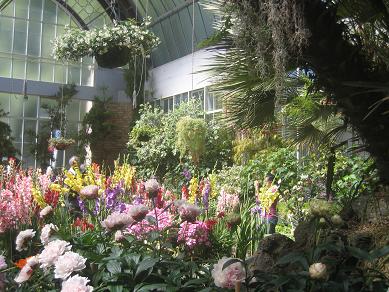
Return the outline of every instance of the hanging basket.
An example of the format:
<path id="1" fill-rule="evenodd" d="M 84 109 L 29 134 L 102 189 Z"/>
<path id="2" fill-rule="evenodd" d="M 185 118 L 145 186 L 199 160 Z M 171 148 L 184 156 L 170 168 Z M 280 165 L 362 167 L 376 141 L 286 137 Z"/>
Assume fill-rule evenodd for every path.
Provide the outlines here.
<path id="1" fill-rule="evenodd" d="M 107 52 L 103 54 L 95 56 L 97 62 L 99 66 L 100 67 L 112 69 L 113 68 L 121 67 L 127 64 L 128 64 L 129 60 L 130 53 L 130 49 L 126 47 L 113 47 Z"/>
<path id="2" fill-rule="evenodd" d="M 53 138 L 49 139 L 49 146 L 54 148 L 58 150 L 64 150 L 68 148 L 70 146 L 76 143 L 74 139 L 68 139 L 61 137 L 59 138 Z"/>

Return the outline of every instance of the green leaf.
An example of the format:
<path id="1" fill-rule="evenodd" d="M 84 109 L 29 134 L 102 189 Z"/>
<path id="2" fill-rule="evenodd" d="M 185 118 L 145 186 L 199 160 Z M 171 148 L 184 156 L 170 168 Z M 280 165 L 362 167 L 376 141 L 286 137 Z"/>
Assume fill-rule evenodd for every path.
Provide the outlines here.
<path id="1" fill-rule="evenodd" d="M 292 263 L 298 262 L 305 268 L 303 269 L 307 269 L 309 268 L 309 264 L 304 254 L 297 252 L 293 252 L 284 256 L 280 259 L 277 261 L 277 265 L 291 264 Z"/>
<path id="2" fill-rule="evenodd" d="M 121 285 L 116 285 L 114 286 L 109 286 L 108 288 L 110 292 L 122 292 L 124 287 Z"/>
<path id="3" fill-rule="evenodd" d="M 136 287 L 134 290 L 134 292 L 147 292 L 152 291 L 156 289 L 158 290 L 156 291 L 166 291 L 166 290 L 168 286 L 167 284 L 159 283 L 155 284 L 150 284 L 142 286 L 137 289 Z"/>
<path id="4" fill-rule="evenodd" d="M 135 276 L 138 276 L 141 272 L 145 271 L 154 267 L 154 266 L 158 261 L 158 259 L 152 258 L 147 258 L 140 262 L 137 268 Z"/>
<path id="5" fill-rule="evenodd" d="M 186 282 L 183 286 L 184 287 L 188 287 L 195 286 L 195 287 L 203 284 L 207 282 L 208 280 L 204 278 L 200 279 L 193 279 Z"/>
<path id="6" fill-rule="evenodd" d="M 222 270 L 223 270 L 229 266 L 233 264 L 238 262 L 243 264 L 244 266 L 244 262 L 241 260 L 236 258 L 232 258 L 234 259 L 231 259 L 225 262 L 222 268 Z"/>
<path id="7" fill-rule="evenodd" d="M 114 275 L 117 274 L 121 273 L 121 263 L 117 261 L 109 261 L 107 265 L 107 269 L 110 273 Z"/>
<path id="8" fill-rule="evenodd" d="M 349 246 L 348 249 L 349 253 L 356 258 L 361 260 L 365 260 L 369 261 L 372 260 L 372 256 L 367 252 L 361 249 L 354 247 Z"/>

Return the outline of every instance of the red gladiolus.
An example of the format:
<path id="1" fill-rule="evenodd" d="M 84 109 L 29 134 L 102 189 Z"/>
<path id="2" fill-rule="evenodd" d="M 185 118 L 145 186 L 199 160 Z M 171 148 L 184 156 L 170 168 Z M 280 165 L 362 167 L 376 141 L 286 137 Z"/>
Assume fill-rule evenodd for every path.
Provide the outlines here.
<path id="1" fill-rule="evenodd" d="M 48 189 L 45 194 L 44 197 L 45 202 L 49 205 L 50 205 L 54 208 L 55 208 L 58 202 L 59 198 L 59 192 Z"/>
<path id="2" fill-rule="evenodd" d="M 182 199 L 188 200 L 189 196 L 189 192 L 187 186 L 184 184 L 182 187 L 182 191 L 181 189 L 182 195 Z"/>
<path id="3" fill-rule="evenodd" d="M 218 213 L 217 217 L 219 218 L 223 218 L 225 215 L 225 213 L 223 212 L 219 212 L 221 213 Z"/>
<path id="4" fill-rule="evenodd" d="M 73 226 L 76 227 L 80 227 L 83 232 L 84 232 L 89 229 L 92 230 L 94 229 L 94 225 L 89 223 L 88 222 L 84 217 L 83 219 L 77 218 L 74 223 Z"/>
<path id="5" fill-rule="evenodd" d="M 213 219 L 209 219 L 204 222 L 209 230 L 212 230 L 215 225 L 217 224 L 217 220 Z"/>

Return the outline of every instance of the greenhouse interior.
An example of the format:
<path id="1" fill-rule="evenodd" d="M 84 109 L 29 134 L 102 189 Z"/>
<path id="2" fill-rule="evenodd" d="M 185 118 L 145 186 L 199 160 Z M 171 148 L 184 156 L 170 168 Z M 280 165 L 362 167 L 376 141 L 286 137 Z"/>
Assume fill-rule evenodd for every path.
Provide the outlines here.
<path id="1" fill-rule="evenodd" d="M 157 291 L 208 292 L 214 291 L 317 292 L 389 291 L 389 0 L 4 0 L 0 1 L 0 291 L 125 292 Z"/>

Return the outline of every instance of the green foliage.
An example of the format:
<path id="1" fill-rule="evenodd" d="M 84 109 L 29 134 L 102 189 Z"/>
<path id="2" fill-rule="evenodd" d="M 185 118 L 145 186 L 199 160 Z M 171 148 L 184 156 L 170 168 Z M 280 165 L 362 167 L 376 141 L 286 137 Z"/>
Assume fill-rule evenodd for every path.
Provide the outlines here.
<path id="1" fill-rule="evenodd" d="M 109 111 L 108 107 L 112 99 L 104 96 L 105 92 L 103 90 L 103 96 L 97 96 L 94 98 L 93 105 L 89 112 L 84 116 L 82 123 L 82 129 L 80 130 L 78 139 L 80 140 L 79 150 L 82 151 L 85 145 L 90 144 L 91 148 L 93 148 L 104 140 L 112 138 L 112 132 L 116 126 L 109 121 L 113 114 Z"/>
<path id="2" fill-rule="evenodd" d="M 138 173 L 142 177 L 146 178 L 155 175 L 161 178 L 165 178 L 169 186 L 176 188 L 180 181 L 181 174 L 184 169 L 188 169 L 199 174 L 204 175 L 214 168 L 219 169 L 223 166 L 231 163 L 231 142 L 232 132 L 226 127 L 213 121 L 205 122 L 205 151 L 198 165 L 194 165 L 189 154 L 184 155 L 180 153 L 177 144 L 177 123 L 184 117 L 195 119 L 203 118 L 203 113 L 200 109 L 199 104 L 195 101 L 190 101 L 180 105 L 180 107 L 171 112 L 164 114 L 162 110 L 158 108 L 153 108 L 148 104 L 140 106 L 140 118 L 136 122 L 130 133 L 129 146 L 132 162 L 137 168 Z"/>
<path id="3" fill-rule="evenodd" d="M 200 157 L 205 150 L 206 130 L 207 132 L 206 123 L 203 119 L 195 119 L 188 117 L 182 117 L 178 122 L 176 126 L 176 130 L 177 138 L 176 143 L 177 147 L 180 152 L 180 157 L 184 157 L 186 153 L 190 153 L 193 163 L 197 165 L 200 161 Z"/>
<path id="4" fill-rule="evenodd" d="M 2 121 L 0 121 L 0 159 L 3 157 L 13 157 L 16 155 L 17 151 L 12 142 L 13 140 L 11 136 L 11 130 L 10 126 Z M 0 118 L 7 116 L 7 113 L 4 112 L 3 109 L 0 109 Z"/>

